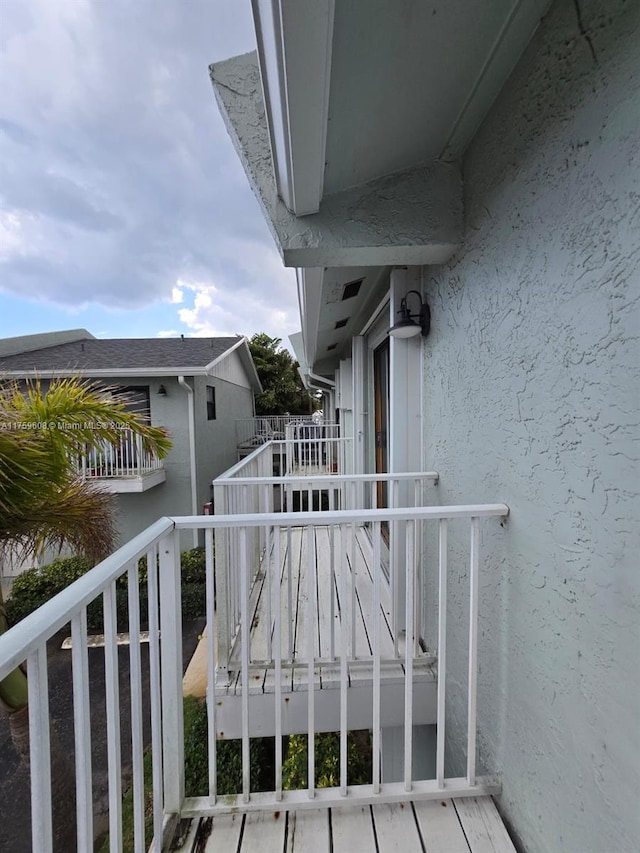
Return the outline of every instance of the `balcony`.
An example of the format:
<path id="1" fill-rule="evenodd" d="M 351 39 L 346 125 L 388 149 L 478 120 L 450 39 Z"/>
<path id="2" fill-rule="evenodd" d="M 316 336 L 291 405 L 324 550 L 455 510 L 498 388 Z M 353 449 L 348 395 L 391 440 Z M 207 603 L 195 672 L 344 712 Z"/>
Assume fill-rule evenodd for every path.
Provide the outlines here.
<path id="1" fill-rule="evenodd" d="M 71 623 L 78 847 L 91 850 L 93 835 L 91 741 L 86 608 L 96 598 L 103 599 L 106 690 L 111 850 L 121 849 L 122 754 L 131 757 L 136 849 L 168 849 L 179 819 L 194 819 L 181 849 L 191 852 L 196 834 L 203 850 L 291 850 L 514 850 L 489 795 L 499 792 L 498 779 L 477 773 L 476 701 L 481 530 L 508 515 L 507 505 L 436 506 L 436 472 L 354 476 L 342 473 L 272 476 L 274 455 L 283 449 L 265 444 L 236 469 L 214 482 L 216 515 L 161 519 L 0 639 L 0 679 L 25 660 L 29 676 L 31 747 L 31 807 L 34 850 L 51 850 L 50 740 L 45 643 L 66 624 Z M 208 725 L 209 790 L 205 796 L 184 797 L 179 533 L 188 529 L 200 531 L 205 541 L 207 568 L 206 690 Z M 282 789 L 283 735 L 340 732 L 340 772 L 336 787 L 316 788 L 314 737 L 308 737 L 308 787 L 301 790 Z M 445 753 L 445 726 L 448 714 L 447 631 L 467 635 L 465 772 L 452 774 Z M 131 683 L 131 742 L 120 742 L 119 655 L 115 616 L 115 583 L 127 576 L 130 615 L 128 661 Z M 217 743 L 231 737 L 242 742 L 243 782 L 235 796 L 217 793 Z M 363 727 L 371 732 L 372 770 L 368 784 L 347 783 L 347 731 Z M 274 735 L 274 790 L 251 792 L 249 739 Z M 149 689 L 142 694 L 138 558 L 147 555 Z M 455 571 L 457 596 L 462 578 L 470 606 L 468 624 L 447 626 L 448 580 Z M 144 839 L 144 728 L 151 730 L 153 839 Z M 423 725 L 436 725 L 435 760 L 428 773 L 416 758 L 415 741 Z M 385 765 L 385 738 L 394 729 L 398 772 Z M 427 624 L 427 590 L 437 601 L 435 623 Z M 285 468 L 295 468 L 299 461 L 285 449 Z M 455 671 L 455 690 L 461 690 L 460 672 Z M 324 456 L 335 440 L 325 439 Z M 437 638 L 429 650 L 427 636 Z M 389 506 L 378 506 L 382 494 Z"/>
<path id="2" fill-rule="evenodd" d="M 145 449 L 141 438 L 128 429 L 123 429 L 117 444 L 105 443 L 102 448 L 90 450 L 76 461 L 76 468 L 82 479 L 97 483 L 108 492 L 117 493 L 140 493 L 152 488 L 166 480 L 166 474 L 162 461 Z"/>

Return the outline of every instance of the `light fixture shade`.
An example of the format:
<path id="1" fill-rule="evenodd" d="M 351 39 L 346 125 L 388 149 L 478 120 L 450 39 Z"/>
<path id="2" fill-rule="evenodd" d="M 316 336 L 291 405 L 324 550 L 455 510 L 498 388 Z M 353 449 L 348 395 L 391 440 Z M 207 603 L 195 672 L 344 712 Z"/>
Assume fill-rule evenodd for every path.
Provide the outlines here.
<path id="1" fill-rule="evenodd" d="M 400 308 L 398 312 L 400 318 L 389 330 L 389 334 L 396 338 L 405 339 L 417 336 L 421 334 L 424 338 L 428 335 L 430 327 L 430 309 L 426 302 L 423 302 L 421 295 L 418 291 L 411 290 L 400 300 Z M 419 301 L 419 309 L 418 313 L 412 313 L 408 307 L 407 300 L 410 294 L 415 295 Z"/>
<path id="2" fill-rule="evenodd" d="M 404 339 L 414 337 L 421 333 L 421 327 L 416 322 L 409 318 L 399 320 L 389 331 L 389 334 L 394 337 Z"/>

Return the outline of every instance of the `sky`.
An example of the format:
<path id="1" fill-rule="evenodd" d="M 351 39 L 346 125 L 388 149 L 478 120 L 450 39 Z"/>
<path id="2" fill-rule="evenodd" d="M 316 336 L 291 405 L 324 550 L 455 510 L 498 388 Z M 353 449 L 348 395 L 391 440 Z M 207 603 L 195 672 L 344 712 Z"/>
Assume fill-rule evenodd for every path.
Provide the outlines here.
<path id="1" fill-rule="evenodd" d="M 82 327 L 98 337 L 213 336 L 264 332 L 283 339 L 299 329 L 294 271 L 285 270 L 219 114 L 208 74 L 208 64 L 256 47 L 248 0 L 0 0 L 0 337 Z"/>

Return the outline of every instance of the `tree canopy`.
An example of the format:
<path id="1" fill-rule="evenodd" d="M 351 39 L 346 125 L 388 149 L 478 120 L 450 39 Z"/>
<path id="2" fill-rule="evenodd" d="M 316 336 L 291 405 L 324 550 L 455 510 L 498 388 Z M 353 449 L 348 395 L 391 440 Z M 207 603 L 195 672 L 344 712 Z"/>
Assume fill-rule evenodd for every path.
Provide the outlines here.
<path id="1" fill-rule="evenodd" d="M 256 333 L 249 341 L 249 346 L 264 392 L 256 398 L 256 415 L 279 414 L 307 414 L 313 412 L 316 407 L 316 401 L 305 388 L 298 371 L 298 363 L 287 350 L 280 346 L 281 338 L 273 338 L 265 333 Z"/>

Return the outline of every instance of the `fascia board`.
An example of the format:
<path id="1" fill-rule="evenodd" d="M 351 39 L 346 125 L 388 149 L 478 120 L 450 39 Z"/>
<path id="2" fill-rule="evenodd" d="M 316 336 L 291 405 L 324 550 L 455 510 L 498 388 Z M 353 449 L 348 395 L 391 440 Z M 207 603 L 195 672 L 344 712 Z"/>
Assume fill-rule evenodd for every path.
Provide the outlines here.
<path id="1" fill-rule="evenodd" d="M 35 369 L 11 371 L 7 370 L 2 371 L 2 377 L 21 378 L 36 376 L 40 378 L 54 378 L 70 376 L 93 377 L 160 377 L 184 375 L 207 375 L 206 367 L 185 366 L 176 368 L 141 367 L 135 368 L 117 368 L 85 369 L 81 368 L 75 369 L 63 368 L 43 370 Z"/>
<path id="2" fill-rule="evenodd" d="M 237 349 L 245 370 L 250 381 L 254 387 L 256 393 L 261 394 L 264 390 L 257 373 L 249 347 L 247 338 L 243 336 L 239 338 L 237 342 L 206 366 L 205 371 L 209 376 L 214 368 Z"/>
<path id="3" fill-rule="evenodd" d="M 262 88 L 269 134 L 274 175 L 278 194 L 290 212 L 299 216 L 315 213 L 319 210 L 323 190 L 334 13 L 334 0 L 252 0 L 252 5 Z"/>
<path id="4" fill-rule="evenodd" d="M 304 305 L 304 309 L 301 313 L 301 319 L 307 366 L 312 370 L 316 360 L 317 354 L 318 334 L 321 310 L 322 296 L 322 289 L 324 277 L 324 268 L 320 267 L 300 268 L 299 273 L 299 280 L 302 292 L 302 297 L 301 301 Z"/>

